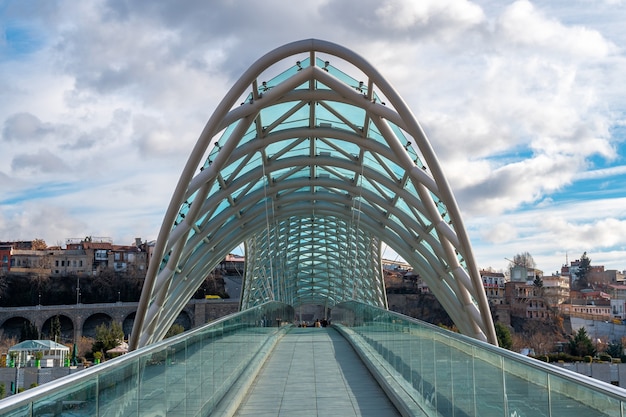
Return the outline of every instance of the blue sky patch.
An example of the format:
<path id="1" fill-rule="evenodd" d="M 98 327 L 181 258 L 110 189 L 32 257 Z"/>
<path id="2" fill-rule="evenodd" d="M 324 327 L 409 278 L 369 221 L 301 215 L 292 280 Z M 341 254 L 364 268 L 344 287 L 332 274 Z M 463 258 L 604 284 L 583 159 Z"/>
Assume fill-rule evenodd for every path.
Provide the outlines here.
<path id="1" fill-rule="evenodd" d="M 15 26 L 7 26 L 4 30 L 4 42 L 0 44 L 2 47 L 2 55 L 7 58 L 16 58 L 33 53 L 40 49 L 43 45 L 43 41 L 36 31 L 30 29 L 24 26 Z"/>

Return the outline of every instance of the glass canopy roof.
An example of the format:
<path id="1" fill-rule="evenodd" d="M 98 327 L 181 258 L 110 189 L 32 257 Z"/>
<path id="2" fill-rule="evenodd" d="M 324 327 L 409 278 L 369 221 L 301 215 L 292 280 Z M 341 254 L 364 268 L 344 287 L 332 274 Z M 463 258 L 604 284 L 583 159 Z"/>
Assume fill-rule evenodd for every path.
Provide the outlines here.
<path id="1" fill-rule="evenodd" d="M 331 308 L 337 303 L 353 299 L 386 308 L 380 249 L 385 243 L 409 263 L 426 282 L 463 333 L 495 343 L 495 336 L 482 285 L 457 206 L 429 143 L 414 117 L 392 87 L 361 57 L 338 45 L 313 39 L 285 45 L 264 56 L 243 75 L 219 105 L 201 135 L 184 170 L 163 223 L 153 256 L 161 261 L 150 264 L 133 333 L 134 342 L 139 346 L 161 339 L 181 309 L 209 273 L 231 251 L 244 242 L 246 253 L 246 270 L 241 301 L 242 310 L 274 299 L 296 307 L 310 303 Z M 268 71 L 287 62 L 287 69 L 269 79 L 262 78 Z M 362 79 L 347 75 L 351 67 Z"/>

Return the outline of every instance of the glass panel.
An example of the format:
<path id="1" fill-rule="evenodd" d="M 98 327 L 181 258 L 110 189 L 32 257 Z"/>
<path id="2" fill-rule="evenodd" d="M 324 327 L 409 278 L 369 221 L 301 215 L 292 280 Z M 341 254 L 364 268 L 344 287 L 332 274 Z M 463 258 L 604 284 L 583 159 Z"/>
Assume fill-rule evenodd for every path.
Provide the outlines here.
<path id="1" fill-rule="evenodd" d="M 31 404 L 27 404 L 7 412 L 3 412 L 2 415 L 4 417 L 31 417 Z M 33 416 L 38 415 L 36 416 L 54 415 L 54 409 L 52 404 L 50 404 L 49 407 L 42 405 L 40 409 L 40 414 L 32 414 Z"/>
<path id="2" fill-rule="evenodd" d="M 127 415 L 130 410 L 135 410 L 137 406 L 137 401 L 139 393 L 138 389 L 139 385 L 138 372 L 139 361 L 135 360 L 124 365 L 105 374 L 99 378 L 98 409 L 100 415 Z"/>
<path id="3" fill-rule="evenodd" d="M 551 417 L 572 417 L 574 412 L 576 416 L 595 417 L 606 416 L 617 417 L 622 416 L 621 411 L 621 405 L 619 400 L 601 394 L 591 388 L 553 374 L 549 377 L 551 408 L 550 406 Z"/>
<path id="4" fill-rule="evenodd" d="M 33 416 L 37 416 L 56 415 L 62 415 L 91 416 L 96 415 L 97 403 L 98 398 L 96 390 L 96 382 L 94 377 L 91 380 L 83 381 L 63 391 L 52 394 L 45 399 L 37 400 L 33 403 Z"/>
<path id="5" fill-rule="evenodd" d="M 137 416 L 174 415 L 179 416 L 210 415 L 220 400 L 239 376 L 249 365 L 251 360 L 265 341 L 279 331 L 280 327 L 264 327 L 268 323 L 275 323 L 276 317 L 294 317 L 293 308 L 277 302 L 273 302 L 246 311 L 197 329 L 106 362 L 85 372 L 73 374 L 65 378 L 66 383 L 56 387 L 53 393 L 46 392 L 45 385 L 24 393 L 22 402 L 16 397 L 11 397 L 12 405 L 0 402 L 0 415 L 21 416 L 32 416 L 107 416 L 112 415 L 132 417 Z"/>
<path id="6" fill-rule="evenodd" d="M 333 324 L 350 327 L 377 351 L 379 355 L 401 374 L 402 381 L 410 381 L 412 388 L 403 388 L 403 395 L 410 395 L 431 416 L 436 408 L 438 415 L 503 417 L 514 416 L 550 416 L 554 417 L 577 416 L 621 416 L 624 396 L 620 389 L 583 377 L 575 378 L 562 373 L 559 369 L 487 344 L 381 309 L 354 302 L 343 302 L 333 309 Z"/>
<path id="7" fill-rule="evenodd" d="M 451 356 L 450 346 L 443 340 L 441 335 L 435 335 L 436 350 L 435 365 L 436 397 L 437 395 L 436 408 L 439 413 L 446 416 L 453 415 L 453 404 Z"/>
<path id="8" fill-rule="evenodd" d="M 345 73 L 336 68 L 331 65 L 329 61 L 325 61 L 319 58 L 316 58 L 316 65 L 322 68 L 327 70 L 330 74 L 339 79 L 345 83 L 351 86 L 356 90 L 361 92 L 365 94 L 367 91 L 367 86 L 364 79 L 362 84 L 361 83 Z"/>
<path id="9" fill-rule="evenodd" d="M 543 364 L 539 362 L 386 310 L 351 301 L 333 307 L 331 321 L 340 328 L 352 327 L 351 339 L 357 337 L 387 362 L 384 369 L 393 369 L 404 395 L 409 395 L 429 414 L 463 416 L 549 416 L 554 417 L 593 416 L 622 416 L 624 394 L 617 388 Z M 165 415 L 210 415 L 261 346 L 280 329 L 275 323 L 295 316 L 293 308 L 274 302 L 257 307 L 104 363 L 87 371 L 70 375 L 49 394 L 41 387 L 24 392 L 22 403 L 17 396 L 0 403 L 0 414 L 10 416 L 35 416 L 64 415 L 72 416 L 95 415 L 144 416 Z M 320 291 L 327 291 L 327 276 L 317 284 L 311 284 Z M 317 301 L 316 295 L 310 295 L 306 300 Z M 372 292 L 366 288 L 358 291 L 365 293 Z"/>
<path id="10" fill-rule="evenodd" d="M 506 359 L 504 363 L 507 405 L 510 414 L 541 416 L 549 416 L 549 399 L 547 387 L 547 374 L 543 371 L 538 370 Z"/>
<path id="11" fill-rule="evenodd" d="M 310 59 L 306 58 L 299 61 L 293 66 L 266 82 L 261 82 L 258 89 L 260 93 L 268 90 L 286 80 L 291 77 L 296 73 L 303 68 L 310 66 Z"/>
<path id="12" fill-rule="evenodd" d="M 476 415 L 475 404 L 474 381 L 475 377 L 473 369 L 473 358 L 471 355 L 472 349 L 471 345 L 457 340 L 451 339 L 449 342 L 451 346 L 451 352 L 450 356 L 452 375 L 452 398 L 455 415 Z"/>
<path id="13" fill-rule="evenodd" d="M 425 337 L 421 338 L 420 348 L 421 356 L 421 378 L 418 390 L 421 394 L 425 405 L 432 409 L 436 409 L 437 404 L 436 399 L 436 370 L 435 366 L 436 362 L 436 349 L 432 335 L 425 334 Z"/>

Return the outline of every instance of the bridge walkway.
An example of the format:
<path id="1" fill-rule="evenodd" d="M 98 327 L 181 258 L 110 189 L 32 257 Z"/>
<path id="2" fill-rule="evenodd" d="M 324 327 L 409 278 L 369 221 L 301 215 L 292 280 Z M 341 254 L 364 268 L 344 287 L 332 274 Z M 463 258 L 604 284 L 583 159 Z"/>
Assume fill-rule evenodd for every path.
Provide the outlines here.
<path id="1" fill-rule="evenodd" d="M 392 312 L 352 301 L 333 307 L 333 328 L 296 328 L 290 325 L 267 327 L 267 323 L 281 323 L 281 317 L 294 317 L 293 307 L 273 301 L 218 320 L 204 326 L 150 345 L 104 363 L 8 397 L 0 401 L 0 415 L 4 417 L 67 415 L 90 417 L 203 416 L 316 416 L 398 416 L 395 406 L 406 416 L 474 416 L 479 417 L 544 416 L 626 417 L 626 396 L 623 389 Z M 385 394 L 375 381 L 385 384 Z"/>
<path id="2" fill-rule="evenodd" d="M 400 415 L 348 342 L 333 328 L 292 328 L 279 342 L 262 368 L 235 415 L 240 417 L 287 416 L 291 417 L 304 416 L 396 416 Z"/>

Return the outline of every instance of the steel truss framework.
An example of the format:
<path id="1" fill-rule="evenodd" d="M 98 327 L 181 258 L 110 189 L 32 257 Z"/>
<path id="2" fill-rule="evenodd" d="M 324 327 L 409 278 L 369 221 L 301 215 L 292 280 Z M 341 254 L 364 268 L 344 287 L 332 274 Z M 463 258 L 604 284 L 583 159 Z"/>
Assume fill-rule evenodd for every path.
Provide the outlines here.
<path id="1" fill-rule="evenodd" d="M 193 150 L 172 197 L 149 266 L 131 338 L 132 349 L 161 339 L 196 289 L 225 256 L 244 241 L 246 257 L 246 270 L 240 308 L 245 309 L 270 300 L 281 300 L 293 306 L 313 304 L 331 307 L 350 298 L 386 308 L 380 249 L 385 243 L 407 261 L 429 286 L 462 333 L 496 344 L 496 337 L 483 286 L 455 200 L 427 138 L 409 108 L 393 88 L 366 60 L 348 49 L 329 42 L 311 39 L 283 45 L 262 57 L 243 74 L 214 111 Z"/>

